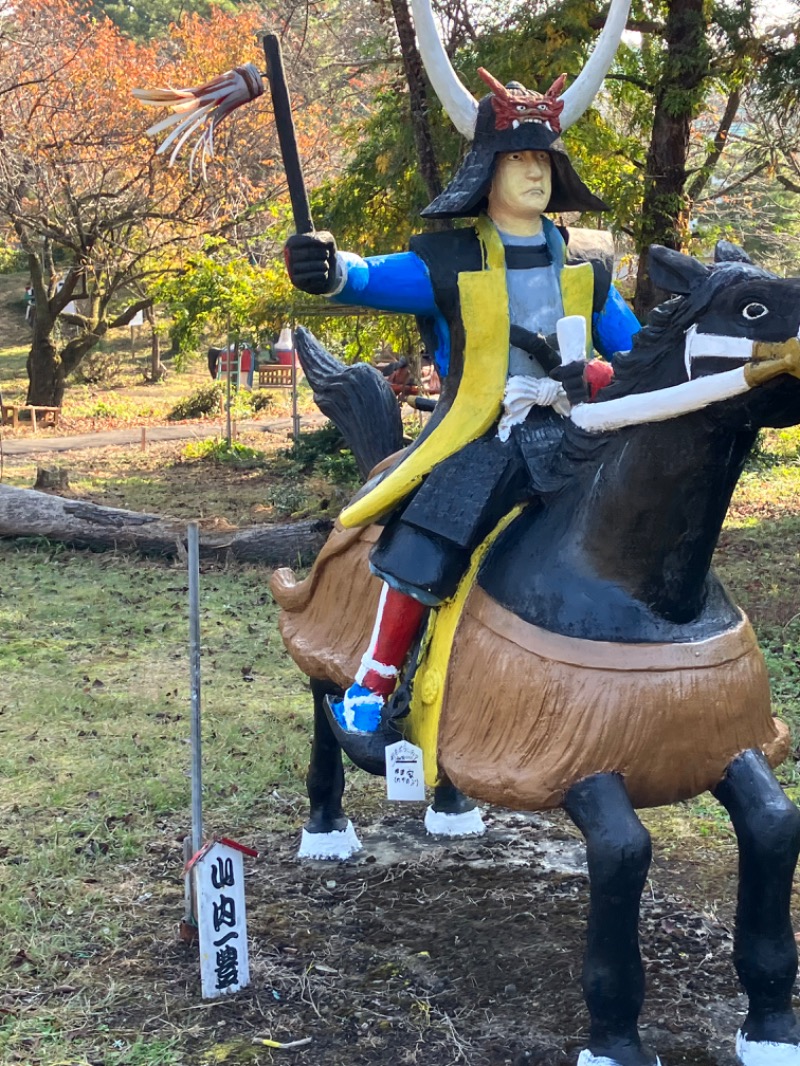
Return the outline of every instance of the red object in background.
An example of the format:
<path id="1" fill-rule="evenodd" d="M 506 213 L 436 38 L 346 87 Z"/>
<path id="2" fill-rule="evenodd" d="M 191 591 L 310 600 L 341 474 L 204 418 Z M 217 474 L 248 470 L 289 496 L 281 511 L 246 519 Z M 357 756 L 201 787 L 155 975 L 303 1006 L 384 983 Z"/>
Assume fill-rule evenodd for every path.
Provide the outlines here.
<path id="1" fill-rule="evenodd" d="M 252 350 L 248 347 L 243 347 L 239 349 L 239 365 L 238 369 L 241 374 L 249 374 L 253 367 L 253 355 Z M 234 374 L 237 369 L 236 362 L 233 356 L 233 351 L 229 352 L 227 349 L 223 349 L 219 358 L 219 363 L 218 374 L 223 375 L 227 374 L 229 356 L 231 360 L 231 370 Z"/>
<path id="2" fill-rule="evenodd" d="M 279 337 L 274 347 L 274 354 L 279 365 L 290 366 L 297 358 L 294 348 L 292 332 L 290 327 L 286 326 L 281 329 Z"/>

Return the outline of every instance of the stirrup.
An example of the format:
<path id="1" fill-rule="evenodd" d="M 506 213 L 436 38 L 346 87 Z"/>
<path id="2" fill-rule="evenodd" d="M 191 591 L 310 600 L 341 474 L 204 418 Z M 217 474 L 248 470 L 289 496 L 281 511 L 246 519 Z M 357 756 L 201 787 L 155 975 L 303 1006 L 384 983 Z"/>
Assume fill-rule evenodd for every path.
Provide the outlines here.
<path id="1" fill-rule="evenodd" d="M 326 695 L 323 701 L 323 705 L 327 719 L 336 740 L 347 756 L 360 768 L 376 776 L 385 776 L 386 771 L 385 748 L 403 739 L 402 734 L 395 728 L 392 718 L 384 714 L 377 729 L 372 732 L 349 732 L 340 725 L 333 710 L 331 695 Z"/>

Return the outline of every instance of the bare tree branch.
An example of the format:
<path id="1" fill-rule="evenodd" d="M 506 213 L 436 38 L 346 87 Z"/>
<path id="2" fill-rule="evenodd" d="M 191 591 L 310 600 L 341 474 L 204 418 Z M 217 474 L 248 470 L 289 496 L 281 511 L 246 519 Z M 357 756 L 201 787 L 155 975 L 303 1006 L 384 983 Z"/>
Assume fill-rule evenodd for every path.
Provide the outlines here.
<path id="1" fill-rule="evenodd" d="M 741 92 L 738 88 L 729 93 L 726 105 L 710 149 L 705 160 L 687 189 L 687 196 L 691 202 L 695 201 L 706 186 L 726 146 L 731 126 L 739 110 L 741 99 Z"/>

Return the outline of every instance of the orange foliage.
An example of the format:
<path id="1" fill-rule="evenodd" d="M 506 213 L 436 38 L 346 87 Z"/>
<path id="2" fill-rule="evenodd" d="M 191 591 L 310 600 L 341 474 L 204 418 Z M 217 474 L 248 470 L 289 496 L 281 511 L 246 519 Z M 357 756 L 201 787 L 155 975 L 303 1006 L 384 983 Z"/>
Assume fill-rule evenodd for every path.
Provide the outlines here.
<path id="1" fill-rule="evenodd" d="M 264 68 L 263 50 L 255 35 L 273 29 L 257 9 L 243 6 L 232 12 L 215 8 L 208 20 L 191 14 L 172 27 L 168 41 L 142 44 L 125 37 L 109 20 L 95 20 L 83 13 L 78 0 L 28 0 L 15 15 L 16 34 L 0 54 L 0 98 L 3 104 L 4 151 L 0 160 L 0 211 L 25 249 L 37 253 L 43 236 L 71 251 L 86 276 L 99 286 L 102 272 L 128 275 L 128 260 L 141 265 L 145 254 L 163 257 L 167 249 L 193 248 L 205 233 L 225 232 L 263 254 L 282 244 L 285 233 L 286 185 L 268 93 L 230 116 L 215 139 L 216 160 L 208 167 L 208 183 L 191 179 L 184 158 L 170 169 L 144 131 L 161 115 L 140 105 L 130 93 L 136 87 L 196 85 L 227 69 L 249 61 Z M 330 174 L 338 160 L 331 146 L 331 129 L 340 116 L 334 95 L 315 78 L 313 56 L 287 33 L 284 37 L 285 63 L 293 96 L 299 148 L 310 186 Z"/>

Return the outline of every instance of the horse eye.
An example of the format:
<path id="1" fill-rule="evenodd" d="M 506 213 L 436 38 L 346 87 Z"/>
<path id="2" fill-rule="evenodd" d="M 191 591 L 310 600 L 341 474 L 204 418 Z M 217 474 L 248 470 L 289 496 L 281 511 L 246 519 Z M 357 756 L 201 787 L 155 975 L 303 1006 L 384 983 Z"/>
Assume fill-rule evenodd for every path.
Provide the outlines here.
<path id="1" fill-rule="evenodd" d="M 761 303 L 755 302 L 751 302 L 744 307 L 742 311 L 742 316 L 749 320 L 754 320 L 759 319 L 765 316 L 769 313 L 769 309 Z"/>

